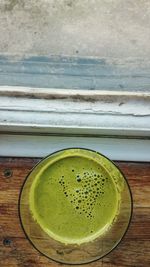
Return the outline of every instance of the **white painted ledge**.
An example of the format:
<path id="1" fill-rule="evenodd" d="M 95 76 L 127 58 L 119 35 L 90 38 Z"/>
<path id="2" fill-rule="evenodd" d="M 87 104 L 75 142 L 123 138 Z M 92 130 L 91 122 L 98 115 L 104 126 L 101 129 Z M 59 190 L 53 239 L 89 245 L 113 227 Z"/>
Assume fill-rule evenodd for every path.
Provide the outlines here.
<path id="1" fill-rule="evenodd" d="M 150 137 L 150 93 L 136 92 L 100 91 L 78 90 L 74 90 L 34 88 L 12 87 L 8 87 L 0 86 L 0 132 L 15 133 L 50 134 L 62 134 L 89 135 L 100 136 L 98 135 L 119 136 Z"/>
<path id="2" fill-rule="evenodd" d="M 57 150 L 70 147 L 80 147 L 92 149 L 104 154 L 113 160 L 140 161 L 150 161 L 150 92 L 132 92 L 104 91 L 74 90 L 34 88 L 12 87 L 6 87 L 2 86 L 0 89 L 0 156 L 38 157 L 43 157 Z"/>
<path id="3" fill-rule="evenodd" d="M 61 149 L 73 147 L 79 147 L 92 149 L 101 153 L 113 160 L 130 161 L 137 161 L 150 162 L 150 140 L 131 139 L 117 138 L 107 138 L 101 137 L 97 138 L 91 137 L 82 137 L 60 136 L 38 136 L 16 135 L 9 135 L 3 134 L 5 135 L 0 135 L 0 156 L 19 157 L 44 157 L 53 152 Z"/>

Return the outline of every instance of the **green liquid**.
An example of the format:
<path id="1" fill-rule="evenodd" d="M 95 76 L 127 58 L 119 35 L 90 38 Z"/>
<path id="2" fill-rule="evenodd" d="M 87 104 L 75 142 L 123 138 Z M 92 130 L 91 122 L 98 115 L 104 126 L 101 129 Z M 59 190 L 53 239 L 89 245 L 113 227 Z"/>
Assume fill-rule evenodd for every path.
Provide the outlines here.
<path id="1" fill-rule="evenodd" d="M 31 187 L 30 194 L 30 209 L 34 218 L 44 231 L 52 238 L 65 244 L 79 244 L 91 241 L 95 239 L 100 235 L 104 234 L 110 227 L 118 212 L 120 197 L 119 192 L 116 188 L 116 185 L 112 178 L 104 168 L 92 157 L 72 156 L 67 156 L 56 159 L 49 163 L 39 171 Z"/>

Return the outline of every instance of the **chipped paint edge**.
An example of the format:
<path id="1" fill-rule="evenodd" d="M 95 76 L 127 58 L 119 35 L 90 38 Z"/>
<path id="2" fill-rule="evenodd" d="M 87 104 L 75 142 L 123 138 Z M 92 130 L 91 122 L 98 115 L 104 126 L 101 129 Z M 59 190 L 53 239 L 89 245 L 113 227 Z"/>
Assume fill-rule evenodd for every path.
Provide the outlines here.
<path id="1" fill-rule="evenodd" d="M 99 136 L 103 135 L 108 136 L 120 136 L 144 138 L 142 137 L 150 138 L 150 93 L 138 92 L 130 92 L 126 91 L 122 92 L 116 91 L 101 91 L 97 90 L 91 91 L 87 90 L 55 89 L 21 87 L 9 86 L 0 86 L 0 133 L 20 133 L 49 135 L 53 134 L 95 136 Z"/>

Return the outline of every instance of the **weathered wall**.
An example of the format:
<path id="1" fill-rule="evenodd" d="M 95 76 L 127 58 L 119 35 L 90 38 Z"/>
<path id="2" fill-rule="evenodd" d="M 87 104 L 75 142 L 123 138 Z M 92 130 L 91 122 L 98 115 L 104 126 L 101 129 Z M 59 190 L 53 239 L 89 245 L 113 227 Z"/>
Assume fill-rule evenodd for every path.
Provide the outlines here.
<path id="1" fill-rule="evenodd" d="M 150 57 L 150 0 L 91 0 L 37 0 L 0 0 L 0 54 L 9 54 L 14 55 L 18 54 L 22 56 L 27 55 L 68 55 L 104 57 L 139 57 L 146 58 Z"/>

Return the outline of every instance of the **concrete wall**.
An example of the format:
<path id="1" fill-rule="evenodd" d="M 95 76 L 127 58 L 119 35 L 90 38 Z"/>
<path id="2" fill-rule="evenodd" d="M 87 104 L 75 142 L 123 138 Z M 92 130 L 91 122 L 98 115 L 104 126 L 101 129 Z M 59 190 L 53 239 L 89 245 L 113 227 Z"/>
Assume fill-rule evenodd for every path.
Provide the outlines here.
<path id="1" fill-rule="evenodd" d="M 150 0 L 72 0 L 0 0 L 0 54 L 7 55 L 17 55 L 21 56 L 36 55 L 42 55 L 46 56 L 55 55 L 62 55 L 90 57 L 114 57 L 125 58 L 127 57 L 150 58 Z"/>

